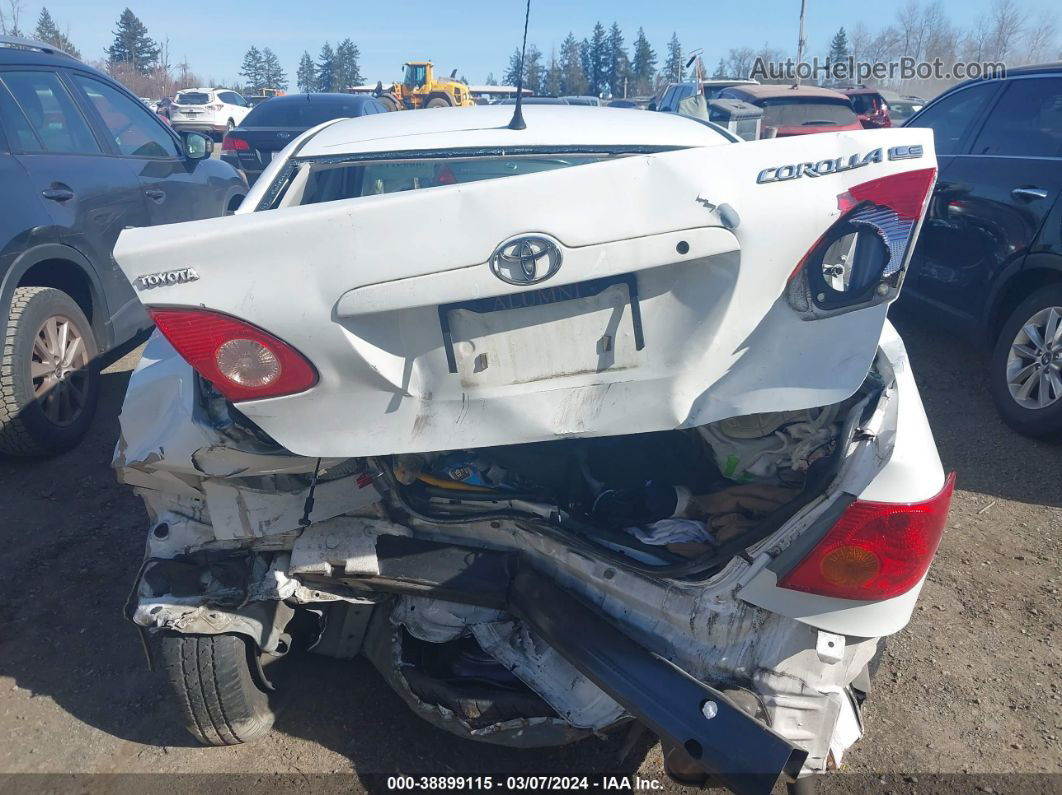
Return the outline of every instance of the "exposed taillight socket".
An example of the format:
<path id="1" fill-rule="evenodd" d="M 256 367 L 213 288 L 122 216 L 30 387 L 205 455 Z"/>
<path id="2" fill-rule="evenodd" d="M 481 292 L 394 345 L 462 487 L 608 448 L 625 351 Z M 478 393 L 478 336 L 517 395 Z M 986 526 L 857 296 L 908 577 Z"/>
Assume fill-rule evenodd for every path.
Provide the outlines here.
<path id="1" fill-rule="evenodd" d="M 786 288 L 787 302 L 806 320 L 816 320 L 891 301 L 898 295 L 919 223 L 925 209 L 936 174 L 935 167 L 897 173 L 855 185 L 837 196 L 837 206 L 842 215 L 820 237 L 795 267 Z"/>
<path id="2" fill-rule="evenodd" d="M 779 587 L 824 596 L 863 601 L 879 601 L 900 596 L 918 584 L 927 572 L 941 540 L 955 483 L 955 473 L 950 473 L 941 492 L 924 502 L 904 504 L 855 500 L 805 557 L 778 581 Z"/>
<path id="3" fill-rule="evenodd" d="M 148 310 L 158 329 L 178 352 L 202 377 L 211 382 L 224 397 L 233 402 L 271 398 L 303 392 L 318 383 L 318 374 L 311 362 L 293 347 L 266 331 L 237 318 L 213 311 L 200 309 L 149 307 Z"/>

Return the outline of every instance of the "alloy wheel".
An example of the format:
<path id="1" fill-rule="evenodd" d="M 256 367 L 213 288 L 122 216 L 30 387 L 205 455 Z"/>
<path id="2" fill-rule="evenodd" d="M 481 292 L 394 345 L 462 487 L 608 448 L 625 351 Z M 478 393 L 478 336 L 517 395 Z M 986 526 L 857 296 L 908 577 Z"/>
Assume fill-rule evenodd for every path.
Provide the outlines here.
<path id="1" fill-rule="evenodd" d="M 1062 306 L 1048 306 L 1038 311 L 1023 324 L 1012 343 L 1006 365 L 1006 377 L 1012 398 L 1021 406 L 1028 409 L 1044 409 L 1062 400 Z"/>
<path id="2" fill-rule="evenodd" d="M 76 326 L 69 318 L 59 315 L 47 317 L 38 331 L 33 344 L 30 366 L 35 398 L 49 421 L 58 426 L 68 426 L 75 422 L 83 411 L 87 395 L 89 355 L 83 338 Z"/>

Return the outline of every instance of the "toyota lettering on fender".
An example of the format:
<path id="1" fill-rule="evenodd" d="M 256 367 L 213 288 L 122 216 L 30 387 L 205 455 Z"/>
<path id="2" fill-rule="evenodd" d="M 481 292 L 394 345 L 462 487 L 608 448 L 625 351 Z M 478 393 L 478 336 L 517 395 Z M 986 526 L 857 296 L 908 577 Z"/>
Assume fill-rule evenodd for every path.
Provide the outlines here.
<path id="1" fill-rule="evenodd" d="M 138 289 L 147 289 L 156 287 L 186 283 L 198 280 L 200 274 L 193 268 L 184 268 L 167 271 L 145 274 L 139 277 L 135 283 Z"/>

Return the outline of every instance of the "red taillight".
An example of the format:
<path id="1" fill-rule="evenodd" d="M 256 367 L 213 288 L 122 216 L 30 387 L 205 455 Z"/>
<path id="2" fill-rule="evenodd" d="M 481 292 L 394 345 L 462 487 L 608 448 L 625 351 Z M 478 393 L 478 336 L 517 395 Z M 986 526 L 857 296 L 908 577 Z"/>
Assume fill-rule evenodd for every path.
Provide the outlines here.
<path id="1" fill-rule="evenodd" d="M 250 147 L 249 143 L 243 139 L 230 133 L 226 133 L 222 141 L 222 151 L 249 151 Z"/>
<path id="2" fill-rule="evenodd" d="M 921 214 L 929 190 L 933 183 L 936 171 L 933 167 L 891 175 L 855 185 L 846 192 L 856 203 L 866 201 L 892 209 L 900 219 L 911 221 L 916 220 Z"/>
<path id="3" fill-rule="evenodd" d="M 206 310 L 149 308 L 149 312 L 159 330 L 183 358 L 203 377 L 209 381 L 228 399 L 234 402 L 293 394 L 311 388 L 317 381 L 317 372 L 308 360 L 288 344 L 259 328 L 232 317 Z"/>
<path id="4" fill-rule="evenodd" d="M 899 596 L 914 587 L 927 572 L 941 539 L 956 478 L 953 472 L 940 493 L 925 502 L 910 504 L 882 503 L 856 500 L 809 554 L 778 581 L 780 587 L 826 596 L 855 600 L 876 601 Z"/>

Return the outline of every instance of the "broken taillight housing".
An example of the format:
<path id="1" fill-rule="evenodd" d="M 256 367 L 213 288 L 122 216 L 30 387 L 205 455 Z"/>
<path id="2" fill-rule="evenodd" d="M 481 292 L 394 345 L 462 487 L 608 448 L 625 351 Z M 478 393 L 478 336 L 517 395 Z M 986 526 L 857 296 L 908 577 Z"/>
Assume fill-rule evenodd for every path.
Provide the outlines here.
<path id="1" fill-rule="evenodd" d="M 935 179 L 936 169 L 930 168 L 898 173 L 853 186 L 836 198 L 841 216 L 816 242 L 793 271 L 787 289 L 787 301 L 807 320 L 823 318 L 893 300 L 899 292 L 914 237 Z"/>
<path id="2" fill-rule="evenodd" d="M 805 557 L 778 581 L 779 587 L 826 596 L 855 600 L 876 601 L 896 597 L 908 591 L 918 583 L 927 572 L 941 540 L 955 483 L 955 476 L 952 472 L 940 493 L 924 502 L 909 504 L 886 503 L 856 500 Z"/>
<path id="3" fill-rule="evenodd" d="M 236 318 L 207 310 L 166 308 L 149 308 L 149 312 L 159 330 L 183 358 L 204 378 L 212 383 L 222 395 L 232 402 L 282 396 L 304 391 L 317 383 L 318 376 L 314 367 L 303 355 L 286 343 L 265 331 Z"/>

